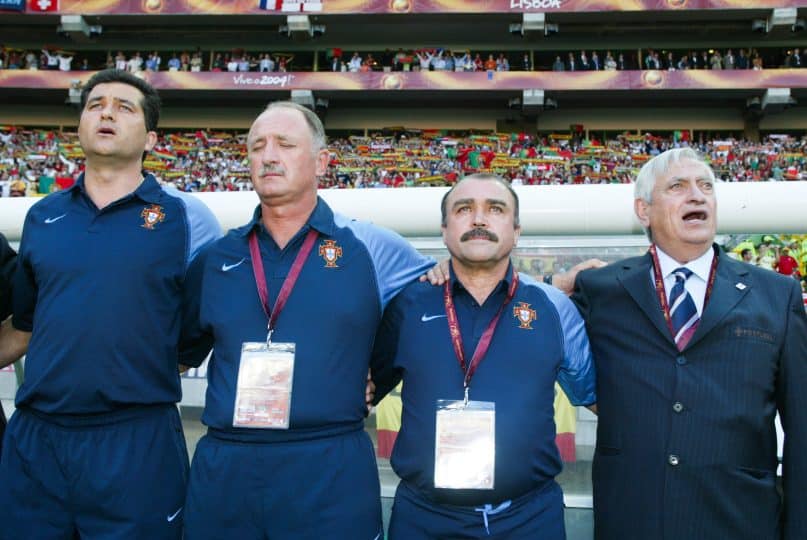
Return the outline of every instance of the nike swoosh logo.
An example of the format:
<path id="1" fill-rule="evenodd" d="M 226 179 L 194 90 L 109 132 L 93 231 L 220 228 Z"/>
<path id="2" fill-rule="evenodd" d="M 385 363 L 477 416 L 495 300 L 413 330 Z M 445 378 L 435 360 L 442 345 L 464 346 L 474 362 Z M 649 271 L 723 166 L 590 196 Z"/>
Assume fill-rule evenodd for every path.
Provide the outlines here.
<path id="1" fill-rule="evenodd" d="M 66 214 L 62 214 L 62 215 L 55 217 L 50 218 L 46 218 L 44 221 L 45 224 L 51 224 L 57 221 L 58 221 L 66 216 Z"/>
<path id="2" fill-rule="evenodd" d="M 241 265 L 246 259 L 242 258 L 239 262 L 229 265 L 225 263 L 222 264 L 221 269 L 223 272 L 227 272 L 234 268 L 235 268 Z"/>
<path id="3" fill-rule="evenodd" d="M 424 313 L 421 318 L 422 323 L 423 322 L 427 322 L 436 319 L 441 318 L 445 318 L 446 316 L 445 314 L 441 315 L 434 315 L 428 316 Z"/>
<path id="4" fill-rule="evenodd" d="M 171 515 L 167 516 L 167 522 L 172 522 L 179 514 L 182 511 L 182 507 L 180 507 L 176 512 Z"/>

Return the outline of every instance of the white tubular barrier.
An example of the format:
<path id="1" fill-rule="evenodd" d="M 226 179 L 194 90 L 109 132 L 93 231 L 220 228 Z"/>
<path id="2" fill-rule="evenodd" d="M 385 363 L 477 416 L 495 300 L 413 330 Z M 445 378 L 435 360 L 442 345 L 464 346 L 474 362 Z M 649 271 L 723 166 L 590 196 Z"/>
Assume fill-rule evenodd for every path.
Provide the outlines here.
<path id="1" fill-rule="evenodd" d="M 616 235 L 641 234 L 642 230 L 633 212 L 633 185 L 565 185 L 561 186 L 524 186 L 516 188 L 520 201 L 522 235 Z M 722 234 L 743 233 L 807 233 L 807 181 L 787 182 L 721 183 L 717 186 L 718 207 L 718 232 Z M 409 237 L 438 236 L 440 232 L 440 201 L 447 188 L 418 188 L 339 190 L 321 190 L 320 195 L 339 213 L 387 227 Z M 249 220 L 258 201 L 254 192 L 196 193 L 212 210 L 225 230 L 240 226 Z M 0 198 L 0 231 L 13 241 L 20 239 L 25 213 L 39 198 Z"/>

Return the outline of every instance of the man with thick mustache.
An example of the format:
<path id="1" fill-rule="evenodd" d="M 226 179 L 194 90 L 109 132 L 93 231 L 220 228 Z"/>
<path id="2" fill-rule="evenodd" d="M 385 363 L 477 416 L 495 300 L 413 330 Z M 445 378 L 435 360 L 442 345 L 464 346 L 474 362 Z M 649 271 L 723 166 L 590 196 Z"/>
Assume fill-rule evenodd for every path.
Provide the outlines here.
<path id="1" fill-rule="evenodd" d="M 635 212 L 653 244 L 646 255 L 579 273 L 573 298 L 584 318 L 597 366 L 598 428 L 593 470 L 595 537 L 599 540 L 782 540 L 807 539 L 807 513 L 804 499 L 807 474 L 807 324 L 797 281 L 732 259 L 714 244 L 716 229 L 715 175 L 692 149 L 673 149 L 655 157 L 642 167 L 635 184 Z M 778 410 L 785 433 L 783 468 L 784 501 L 776 487 L 777 449 L 774 419 Z"/>
<path id="2" fill-rule="evenodd" d="M 273 102 L 254 122 L 246 139 L 252 180 L 260 202 L 251 221 L 213 244 L 192 267 L 189 275 L 185 338 L 197 346 L 185 352 L 184 363 L 198 366 L 213 345 L 208 371 L 208 387 L 202 420 L 209 430 L 197 446 L 191 470 L 185 519 L 187 540 L 238 538 L 242 540 L 287 539 L 377 540 L 383 537 L 379 481 L 372 443 L 364 430 L 366 381 L 373 339 L 385 306 L 400 289 L 433 265 L 395 233 L 336 214 L 317 196 L 318 176 L 324 175 L 329 158 L 323 125 L 313 111 L 291 102 Z"/>
<path id="3" fill-rule="evenodd" d="M 372 367 L 379 399 L 402 379 L 402 422 L 390 463 L 402 480 L 396 492 L 389 532 L 391 540 L 470 539 L 482 538 L 559 540 L 565 538 L 562 492 L 555 479 L 562 466 L 556 445 L 553 403 L 556 379 L 575 405 L 592 405 L 595 401 L 594 370 L 583 321 L 571 302 L 556 289 L 515 271 L 509 258 L 520 234 L 517 195 L 505 181 L 494 175 L 476 174 L 464 178 L 445 194 L 442 203 L 442 233 L 450 254 L 449 279 L 442 288 L 419 282 L 409 285 L 388 305 L 376 340 Z"/>

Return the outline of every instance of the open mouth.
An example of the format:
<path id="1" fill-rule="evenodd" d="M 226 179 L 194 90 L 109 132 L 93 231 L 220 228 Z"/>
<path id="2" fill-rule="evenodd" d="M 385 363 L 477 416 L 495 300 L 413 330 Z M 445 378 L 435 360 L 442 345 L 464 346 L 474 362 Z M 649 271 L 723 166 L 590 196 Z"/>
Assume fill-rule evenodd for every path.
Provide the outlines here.
<path id="1" fill-rule="evenodd" d="M 97 133 L 104 135 L 115 135 L 115 131 L 113 128 L 107 127 L 102 127 L 97 130 Z"/>
<path id="2" fill-rule="evenodd" d="M 706 212 L 700 211 L 696 211 L 687 213 L 683 217 L 684 222 L 698 222 L 707 220 L 708 216 Z"/>

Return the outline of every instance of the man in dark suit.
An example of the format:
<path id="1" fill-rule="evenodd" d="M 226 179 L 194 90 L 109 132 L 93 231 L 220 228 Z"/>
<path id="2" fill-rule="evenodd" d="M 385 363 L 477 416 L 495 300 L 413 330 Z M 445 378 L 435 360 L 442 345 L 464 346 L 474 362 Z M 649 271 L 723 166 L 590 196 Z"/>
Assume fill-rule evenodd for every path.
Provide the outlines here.
<path id="1" fill-rule="evenodd" d="M 732 259 L 712 243 L 717 229 L 713 171 L 690 149 L 674 149 L 652 159 L 640 170 L 635 187 L 635 212 L 653 243 L 648 254 L 578 274 L 573 299 L 584 317 L 596 363 L 599 422 L 593 468 L 595 536 L 598 540 L 775 540 L 807 539 L 807 513 L 804 500 L 807 472 L 807 323 L 797 281 Z M 785 433 L 783 469 L 784 500 L 776 489 L 777 448 L 774 418 L 778 410 Z"/>
<path id="2" fill-rule="evenodd" d="M 16 257 L 16 253 L 10 246 L 4 235 L 0 234 L 0 321 L 5 320 L 11 313 L 11 300 L 10 296 L 11 288 L 11 278 L 14 272 Z M 6 419 L 0 403 L 0 449 L 2 446 L 2 441 L 6 423 Z"/>

